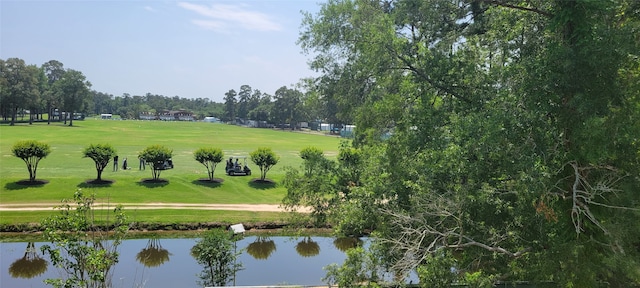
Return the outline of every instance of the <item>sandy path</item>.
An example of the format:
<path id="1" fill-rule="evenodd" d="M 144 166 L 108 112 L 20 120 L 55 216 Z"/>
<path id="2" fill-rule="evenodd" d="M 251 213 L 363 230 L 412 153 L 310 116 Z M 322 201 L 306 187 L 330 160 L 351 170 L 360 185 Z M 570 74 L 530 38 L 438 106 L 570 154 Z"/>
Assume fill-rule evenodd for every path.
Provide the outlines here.
<path id="1" fill-rule="evenodd" d="M 243 211 L 270 212 L 284 212 L 286 211 L 276 204 L 202 204 L 180 203 L 118 203 L 123 205 L 125 209 L 129 210 L 144 209 L 182 209 L 205 210 L 220 210 Z M 0 204 L 0 211 L 40 211 L 53 210 L 55 206 L 61 205 L 59 203 L 28 203 L 23 204 Z M 112 209 L 117 203 L 94 203 L 94 209 Z"/>

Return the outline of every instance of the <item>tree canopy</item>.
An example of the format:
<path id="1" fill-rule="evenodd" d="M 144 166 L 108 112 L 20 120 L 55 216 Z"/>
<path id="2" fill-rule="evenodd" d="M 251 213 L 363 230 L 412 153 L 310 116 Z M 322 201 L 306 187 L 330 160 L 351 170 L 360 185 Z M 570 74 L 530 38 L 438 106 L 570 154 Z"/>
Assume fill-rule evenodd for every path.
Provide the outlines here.
<path id="1" fill-rule="evenodd" d="M 218 163 L 222 162 L 224 155 L 220 148 L 208 147 L 202 147 L 194 152 L 194 156 L 195 160 L 202 164 L 207 168 L 209 181 L 214 181 L 214 175 L 215 169 Z"/>
<path id="2" fill-rule="evenodd" d="M 382 218 L 375 222 L 376 239 L 385 245 L 385 263 L 398 276 L 421 267 L 448 269 L 439 263 L 455 263 L 457 280 L 472 283 L 506 281 L 553 281 L 562 286 L 592 287 L 603 281 L 614 287 L 640 283 L 639 254 L 640 230 L 635 228 L 640 216 L 637 192 L 640 187 L 639 123 L 640 8 L 635 1 L 620 0 L 610 1 L 565 0 L 549 1 L 430 1 L 396 0 L 392 1 L 332 0 L 323 4 L 317 15 L 306 14 L 299 42 L 304 50 L 313 53 L 312 67 L 321 72 L 316 90 L 326 99 L 332 99 L 339 115 L 353 115 L 357 127 L 353 150 L 339 157 L 345 162 L 341 175 L 352 175 L 342 181 L 341 198 L 331 210 L 341 211 L 342 219 L 351 219 L 349 215 L 375 215 Z M 338 232 L 369 228 L 336 221 Z M 435 274 L 421 268 L 425 280 Z"/>
<path id="3" fill-rule="evenodd" d="M 160 179 L 160 175 L 163 170 L 167 169 L 167 165 L 172 156 L 173 150 L 165 146 L 161 145 L 150 145 L 143 150 L 139 153 L 138 158 L 144 160 L 146 165 L 148 165 L 151 169 L 153 178 L 151 179 L 156 181 Z M 173 164 L 171 162 L 171 168 L 173 168 Z"/>
<path id="4" fill-rule="evenodd" d="M 36 180 L 36 176 L 38 165 L 40 161 L 48 156 L 51 151 L 50 145 L 46 143 L 33 140 L 25 140 L 16 142 L 13 146 L 12 151 L 13 155 L 23 160 L 27 166 L 29 173 L 29 181 L 33 182 Z"/>
<path id="5" fill-rule="evenodd" d="M 260 180 L 265 182 L 267 172 L 275 165 L 278 163 L 279 157 L 269 148 L 265 147 L 261 147 L 250 153 L 250 157 L 253 163 L 259 166 L 261 173 Z"/>
<path id="6" fill-rule="evenodd" d="M 117 154 L 115 149 L 112 145 L 108 144 L 91 144 L 83 150 L 83 157 L 89 158 L 93 160 L 97 171 L 97 175 L 96 180 L 101 182 L 102 178 L 101 175 L 104 170 L 108 165 L 110 160 Z"/>

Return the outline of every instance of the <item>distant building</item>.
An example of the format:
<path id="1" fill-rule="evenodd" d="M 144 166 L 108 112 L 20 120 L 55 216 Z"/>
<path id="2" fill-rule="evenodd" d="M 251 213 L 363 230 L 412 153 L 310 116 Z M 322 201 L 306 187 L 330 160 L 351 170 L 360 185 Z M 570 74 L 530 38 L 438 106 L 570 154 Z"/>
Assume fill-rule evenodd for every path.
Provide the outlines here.
<path id="1" fill-rule="evenodd" d="M 155 113 L 151 112 L 141 112 L 139 115 L 139 119 L 142 120 L 156 120 L 156 116 Z"/>
<path id="2" fill-rule="evenodd" d="M 195 121 L 195 116 L 190 112 L 186 110 L 182 109 L 180 110 L 164 110 L 160 111 L 156 114 L 149 112 L 141 112 L 139 115 L 139 119 L 144 120 L 151 120 L 174 121 Z"/>

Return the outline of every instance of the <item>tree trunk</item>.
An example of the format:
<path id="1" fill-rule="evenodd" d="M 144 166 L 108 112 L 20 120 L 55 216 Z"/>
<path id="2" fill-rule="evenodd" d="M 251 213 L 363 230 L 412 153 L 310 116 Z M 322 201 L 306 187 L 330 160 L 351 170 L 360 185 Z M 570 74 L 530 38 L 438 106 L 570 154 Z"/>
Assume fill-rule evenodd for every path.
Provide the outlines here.
<path id="1" fill-rule="evenodd" d="M 12 107 L 11 115 L 11 119 L 10 126 L 14 126 L 15 125 L 15 121 L 17 116 L 17 109 L 19 108 L 15 107 L 13 109 Z"/>
<path id="2" fill-rule="evenodd" d="M 28 164 L 27 167 L 28 165 L 29 175 L 30 173 L 29 179 L 31 182 L 35 181 L 36 177 L 36 171 L 33 166 L 34 165 Z"/>

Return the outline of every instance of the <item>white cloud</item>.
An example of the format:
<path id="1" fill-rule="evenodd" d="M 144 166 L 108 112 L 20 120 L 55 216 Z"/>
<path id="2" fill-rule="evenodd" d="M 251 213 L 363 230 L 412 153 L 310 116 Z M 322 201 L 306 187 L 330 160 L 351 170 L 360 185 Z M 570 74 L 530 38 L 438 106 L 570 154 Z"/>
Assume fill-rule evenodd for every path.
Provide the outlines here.
<path id="1" fill-rule="evenodd" d="M 149 6 L 144 6 L 144 9 L 150 12 L 156 12 L 156 11 L 153 7 Z"/>
<path id="2" fill-rule="evenodd" d="M 226 27 L 225 23 L 221 21 L 209 20 L 199 20 L 195 19 L 190 21 L 195 25 L 200 27 L 204 29 L 216 31 L 221 32 L 226 32 L 225 27 L 226 29 Z"/>
<path id="3" fill-rule="evenodd" d="M 200 27 L 211 30 L 222 31 L 224 27 L 234 26 L 239 26 L 247 30 L 266 31 L 278 31 L 282 29 L 281 25 L 271 19 L 269 15 L 256 11 L 248 10 L 245 5 L 235 5 L 219 4 L 203 5 L 184 2 L 178 2 L 178 6 L 184 9 L 191 11 L 208 18 L 207 20 L 192 20 L 191 22 Z"/>

